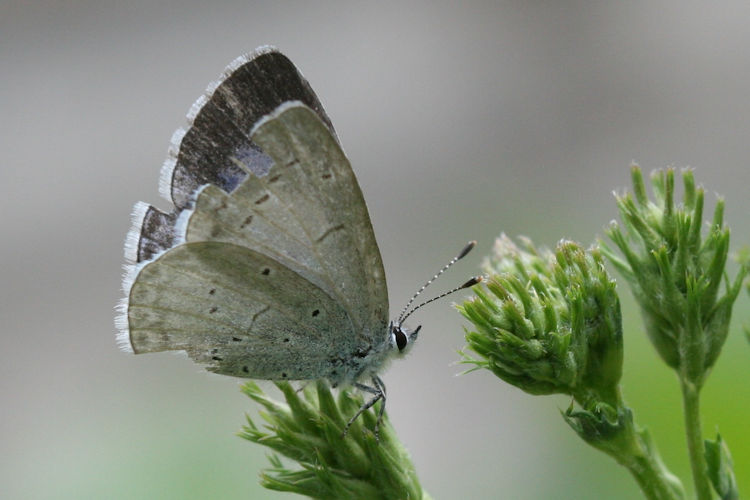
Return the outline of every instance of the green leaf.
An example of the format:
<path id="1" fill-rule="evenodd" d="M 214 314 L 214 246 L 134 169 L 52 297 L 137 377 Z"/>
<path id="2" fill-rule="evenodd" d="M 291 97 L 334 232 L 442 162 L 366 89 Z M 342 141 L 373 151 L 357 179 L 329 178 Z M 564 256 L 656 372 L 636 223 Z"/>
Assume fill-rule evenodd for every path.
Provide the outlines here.
<path id="1" fill-rule="evenodd" d="M 705 440 L 705 456 L 708 468 L 708 475 L 714 489 L 722 500 L 735 500 L 739 499 L 739 495 L 733 469 L 733 462 L 728 447 L 718 432 L 716 441 Z"/>

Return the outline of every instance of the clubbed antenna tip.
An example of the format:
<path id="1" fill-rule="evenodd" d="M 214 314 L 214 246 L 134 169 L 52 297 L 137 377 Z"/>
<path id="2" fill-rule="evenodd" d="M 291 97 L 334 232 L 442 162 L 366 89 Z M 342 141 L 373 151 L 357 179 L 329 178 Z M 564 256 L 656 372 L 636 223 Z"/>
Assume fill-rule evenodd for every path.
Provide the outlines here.
<path id="1" fill-rule="evenodd" d="M 458 286 L 459 291 L 461 289 L 468 288 L 477 284 L 483 281 L 485 279 L 481 276 L 475 276 L 459 287 Z"/>
<path id="2" fill-rule="evenodd" d="M 459 260 L 466 256 L 475 246 L 477 244 L 476 240 L 473 240 L 468 243 L 467 244 L 457 256 L 455 260 Z"/>

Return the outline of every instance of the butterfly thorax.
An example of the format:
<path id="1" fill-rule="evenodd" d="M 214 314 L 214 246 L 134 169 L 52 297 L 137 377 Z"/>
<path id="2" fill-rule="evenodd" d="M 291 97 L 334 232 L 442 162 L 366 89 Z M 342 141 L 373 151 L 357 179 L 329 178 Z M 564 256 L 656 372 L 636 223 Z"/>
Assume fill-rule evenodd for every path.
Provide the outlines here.
<path id="1" fill-rule="evenodd" d="M 392 322 L 388 328 L 386 337 L 379 344 L 359 349 L 347 356 L 334 360 L 334 365 L 327 377 L 333 386 L 351 385 L 358 381 L 371 378 L 384 371 L 391 360 L 405 356 L 411 348 L 418 335 L 421 325 L 413 330 L 408 329 Z"/>

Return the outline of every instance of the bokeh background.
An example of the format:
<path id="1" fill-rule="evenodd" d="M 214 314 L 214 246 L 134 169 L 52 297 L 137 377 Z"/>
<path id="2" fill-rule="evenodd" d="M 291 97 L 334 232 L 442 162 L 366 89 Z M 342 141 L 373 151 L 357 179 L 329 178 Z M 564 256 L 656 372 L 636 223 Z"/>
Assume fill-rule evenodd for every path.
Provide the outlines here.
<path id="1" fill-rule="evenodd" d="M 629 163 L 636 159 L 646 171 L 663 166 L 693 167 L 712 207 L 718 193 L 726 197 L 735 250 L 750 240 L 748 185 L 750 178 L 750 3 L 671 1 L 597 2 L 478 1 L 474 2 L 369 2 L 21 1 L 0 0 L 0 387 L 0 497 L 11 499 L 123 498 L 204 499 L 284 498 L 258 486 L 258 471 L 267 464 L 265 450 L 235 436 L 247 414 L 257 415 L 257 407 L 240 393 L 237 380 L 207 374 L 183 357 L 165 354 L 134 357 L 116 350 L 112 308 L 119 298 L 123 243 L 133 203 L 141 199 L 168 208 L 157 192 L 158 173 L 170 138 L 191 104 L 234 57 L 265 43 L 278 46 L 302 69 L 328 110 L 365 193 L 387 271 L 393 312 L 469 239 L 479 239 L 479 248 L 449 274 L 435 292 L 471 276 L 498 233 L 530 235 L 538 244 L 552 245 L 563 236 L 589 244 L 616 215 L 611 191 L 629 186 Z M 446 301 L 416 315 L 424 330 L 412 355 L 386 372 L 391 420 L 413 458 L 423 484 L 435 498 L 574 499 L 631 499 L 641 495 L 627 473 L 609 458 L 583 444 L 558 416 L 566 398 L 531 397 L 483 372 L 457 377 L 463 321 Z M 667 464 L 690 488 L 677 381 L 649 347 L 628 291 L 622 287 L 626 335 L 624 391 L 639 424 L 649 427 Z M 747 431 L 749 346 L 740 326 L 748 321 L 748 295 L 742 292 L 728 343 L 703 393 L 703 425 L 707 438 L 719 429 L 733 451 L 741 491 L 750 492 L 750 435 Z"/>

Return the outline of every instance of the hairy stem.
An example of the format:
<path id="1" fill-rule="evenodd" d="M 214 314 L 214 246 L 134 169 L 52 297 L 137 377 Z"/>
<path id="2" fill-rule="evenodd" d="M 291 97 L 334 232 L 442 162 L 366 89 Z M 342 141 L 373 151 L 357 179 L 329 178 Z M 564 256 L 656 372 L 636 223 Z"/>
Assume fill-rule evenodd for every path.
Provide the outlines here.
<path id="1" fill-rule="evenodd" d="M 697 498 L 700 500 L 712 500 L 712 492 L 708 476 L 708 470 L 705 458 L 699 409 L 699 388 L 694 384 L 684 378 L 681 378 L 681 385 L 683 397 L 683 408 L 684 414 L 686 435 L 692 474 Z"/>
<path id="2" fill-rule="evenodd" d="M 669 476 L 657 459 L 648 452 L 644 452 L 630 457 L 627 461 L 622 463 L 632 474 L 646 498 L 653 500 L 676 500 L 681 498 L 670 485 Z"/>

